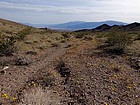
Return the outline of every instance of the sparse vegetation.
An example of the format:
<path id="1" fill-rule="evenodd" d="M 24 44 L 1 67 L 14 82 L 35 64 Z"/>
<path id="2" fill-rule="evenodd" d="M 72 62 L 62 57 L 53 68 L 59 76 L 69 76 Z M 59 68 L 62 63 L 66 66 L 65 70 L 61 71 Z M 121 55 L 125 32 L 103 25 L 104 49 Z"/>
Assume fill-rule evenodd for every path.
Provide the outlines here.
<path id="1" fill-rule="evenodd" d="M 26 54 L 35 55 L 37 55 L 37 52 L 35 51 L 27 51 Z"/>
<path id="2" fill-rule="evenodd" d="M 68 67 L 66 67 L 66 64 L 62 61 L 60 61 L 56 68 L 63 78 L 64 77 L 69 77 L 70 75 L 70 71 Z"/>
<path id="3" fill-rule="evenodd" d="M 17 39 L 22 40 L 24 39 L 26 35 L 30 34 L 32 28 L 30 27 L 26 27 L 28 28 L 25 28 L 17 33 Z"/>
<path id="4" fill-rule="evenodd" d="M 60 105 L 60 97 L 57 96 L 57 98 L 53 96 L 51 90 L 46 90 L 46 91 L 41 88 L 41 87 L 38 87 L 31 89 L 30 92 L 26 92 L 24 95 L 24 99 L 23 97 L 21 104 L 20 102 L 18 105 Z"/>
<path id="5" fill-rule="evenodd" d="M 11 54 L 15 51 L 15 47 L 14 44 L 16 41 L 14 36 L 10 36 L 0 35 L 0 55 L 7 55 L 5 56 L 13 55 Z"/>
<path id="6" fill-rule="evenodd" d="M 85 30 L 78 32 L 64 32 L 56 31 L 49 29 L 45 29 L 31 28 L 31 30 L 28 30 L 30 27 L 12 22 L 4 21 L 6 25 L 0 24 L 3 28 L 0 28 L 0 56 L 0 77 L 0 104 L 7 105 L 64 105 L 113 105 L 124 104 L 139 105 L 140 103 L 139 95 L 140 79 L 139 73 L 140 67 L 140 42 L 138 36 L 140 31 L 126 31 L 129 29 L 121 31 L 121 30 L 115 31 L 118 29 L 107 31 L 98 31 L 94 32 L 94 30 L 87 31 Z M 13 55 L 14 56 L 4 56 L 7 55 Z M 8 50 L 11 52 L 7 54 Z"/>
<path id="7" fill-rule="evenodd" d="M 87 41 L 94 39 L 90 36 L 86 36 L 85 35 L 84 40 L 88 40 Z"/>
<path id="8" fill-rule="evenodd" d="M 69 38 L 71 36 L 67 33 L 62 33 L 62 36 L 65 38 Z"/>
<path id="9" fill-rule="evenodd" d="M 115 32 L 111 32 L 108 36 L 106 42 L 104 42 L 108 45 L 106 46 L 109 46 L 107 50 L 109 50 L 107 51 L 113 53 L 118 54 L 122 54 L 127 46 L 131 44 L 132 44 L 133 40 L 132 42 L 132 37 L 127 34 L 124 34 L 120 32 L 119 33 Z"/>
<path id="10" fill-rule="evenodd" d="M 81 33 L 76 33 L 76 36 L 74 37 L 79 38 L 83 38 L 84 36 L 84 34 L 80 32 Z"/>
<path id="11" fill-rule="evenodd" d="M 59 47 L 61 45 L 58 43 L 52 43 L 52 45 L 51 43 L 52 47 Z"/>
<path id="12" fill-rule="evenodd" d="M 50 86 L 54 86 L 55 84 L 55 80 L 56 82 L 55 77 L 48 75 L 44 77 L 43 78 L 42 85 L 46 86 L 46 87 Z"/>

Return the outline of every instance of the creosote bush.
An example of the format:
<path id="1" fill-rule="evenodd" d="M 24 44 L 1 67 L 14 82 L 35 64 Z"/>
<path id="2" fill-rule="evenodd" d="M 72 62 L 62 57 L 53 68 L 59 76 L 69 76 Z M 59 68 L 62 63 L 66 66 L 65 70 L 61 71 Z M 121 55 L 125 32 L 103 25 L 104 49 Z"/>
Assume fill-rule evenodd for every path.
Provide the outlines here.
<path id="1" fill-rule="evenodd" d="M 62 36 L 65 38 L 69 38 L 71 36 L 67 33 L 62 33 Z"/>
<path id="2" fill-rule="evenodd" d="M 14 36 L 10 36 L 0 35 L 0 54 L 1 56 L 6 55 L 7 56 L 12 55 L 12 54 L 15 50 L 14 44 L 16 41 L 15 42 L 15 37 Z"/>
<path id="3" fill-rule="evenodd" d="M 130 35 L 121 33 L 113 32 L 111 32 L 107 37 L 107 39 L 105 43 L 106 43 L 108 47 L 107 51 L 111 52 L 109 53 L 122 54 L 123 53 L 125 49 L 128 45 L 132 44 L 133 40 L 132 42 L 132 37 Z"/>
<path id="4" fill-rule="evenodd" d="M 83 38 L 85 34 L 81 33 L 76 33 L 76 36 L 74 37 L 79 38 Z"/>
<path id="5" fill-rule="evenodd" d="M 17 39 L 22 40 L 24 39 L 26 35 L 30 34 L 31 30 L 31 27 L 26 27 L 28 28 L 25 28 L 17 33 Z"/>

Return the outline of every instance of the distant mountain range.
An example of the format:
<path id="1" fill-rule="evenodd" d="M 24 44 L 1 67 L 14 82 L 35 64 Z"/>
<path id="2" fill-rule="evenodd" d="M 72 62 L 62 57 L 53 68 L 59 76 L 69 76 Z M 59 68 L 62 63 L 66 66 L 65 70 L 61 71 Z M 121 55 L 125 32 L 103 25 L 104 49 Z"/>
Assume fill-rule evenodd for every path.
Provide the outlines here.
<path id="1" fill-rule="evenodd" d="M 76 32 L 80 32 L 91 31 L 109 31 L 113 30 L 118 31 L 116 30 L 121 31 L 140 31 L 140 23 L 134 22 L 136 23 L 133 23 L 125 25 L 115 25 L 111 26 L 106 24 L 103 24 L 97 27 L 92 29 L 88 29 L 76 30 Z"/>
<path id="2" fill-rule="evenodd" d="M 46 25 L 48 24 L 32 24 L 24 23 L 27 25 L 39 28 L 48 28 L 60 30 L 67 30 L 72 31 L 86 29 L 91 29 L 95 28 L 104 24 L 111 26 L 116 25 L 127 25 L 127 23 L 115 21 L 107 21 L 95 22 L 91 22 L 77 21 L 72 21 L 74 22 L 70 22 L 59 24 L 52 24 Z"/>

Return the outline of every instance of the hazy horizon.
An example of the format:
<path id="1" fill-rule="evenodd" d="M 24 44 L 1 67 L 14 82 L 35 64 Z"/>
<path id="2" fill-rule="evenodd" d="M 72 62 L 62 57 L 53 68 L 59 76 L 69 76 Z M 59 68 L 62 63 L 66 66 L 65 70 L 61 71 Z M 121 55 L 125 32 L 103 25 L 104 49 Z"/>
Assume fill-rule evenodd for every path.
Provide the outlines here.
<path id="1" fill-rule="evenodd" d="M 73 0 L 27 0 L 0 0 L 0 14 L 1 14 L 0 18 L 2 18 L 22 23 L 41 24 L 56 24 L 63 23 L 71 21 L 79 21 L 94 22 L 105 21 L 110 20 L 123 22 L 128 23 L 136 22 L 140 22 L 140 11 L 139 13 L 140 7 L 140 2 L 139 0 L 135 0 L 135 2 L 132 0 L 116 0 L 89 0 L 91 1 L 85 0 L 81 0 L 77 1 Z"/>
<path id="2" fill-rule="evenodd" d="M 59 25 L 60 24 L 70 23 L 70 22 L 107 22 L 107 21 L 122 22 L 123 23 L 129 24 L 130 23 L 122 22 L 122 21 L 116 21 L 116 20 L 102 20 L 102 21 L 80 21 L 80 20 L 77 20 L 77 21 L 65 21 L 65 22 L 60 22 L 60 23 L 52 23 L 52 24 L 46 24 L 46 25 L 57 25 L 58 24 Z M 23 23 L 23 24 L 32 24 L 32 23 Z M 45 25 L 45 23 L 41 23 Z M 34 24 L 34 23 L 33 23 Z M 36 25 L 37 25 L 37 24 Z"/>

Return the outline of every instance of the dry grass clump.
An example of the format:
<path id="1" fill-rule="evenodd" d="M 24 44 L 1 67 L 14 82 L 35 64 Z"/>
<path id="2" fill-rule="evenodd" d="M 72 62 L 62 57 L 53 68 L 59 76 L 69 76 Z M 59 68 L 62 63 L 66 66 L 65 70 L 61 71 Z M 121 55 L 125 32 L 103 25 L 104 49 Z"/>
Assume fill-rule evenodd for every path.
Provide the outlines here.
<path id="1" fill-rule="evenodd" d="M 56 94 L 55 96 L 54 93 L 50 90 L 45 90 L 47 91 L 44 90 L 40 87 L 35 87 L 37 88 L 33 88 L 29 91 L 31 92 L 25 92 L 23 99 L 20 101 L 22 102 L 17 105 L 60 105 L 60 96 L 59 98 Z"/>

